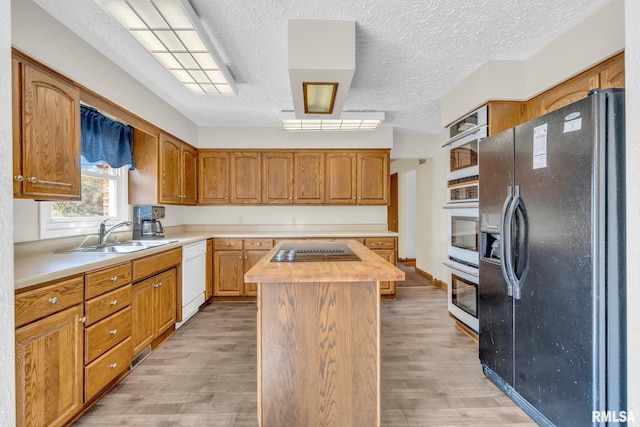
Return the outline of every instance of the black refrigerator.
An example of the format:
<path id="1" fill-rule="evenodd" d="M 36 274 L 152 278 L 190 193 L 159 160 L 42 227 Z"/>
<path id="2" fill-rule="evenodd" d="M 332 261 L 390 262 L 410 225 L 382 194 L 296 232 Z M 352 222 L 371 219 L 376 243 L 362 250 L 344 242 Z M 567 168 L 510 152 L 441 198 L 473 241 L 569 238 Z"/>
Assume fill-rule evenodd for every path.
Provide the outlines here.
<path id="1" fill-rule="evenodd" d="M 482 141 L 479 145 L 479 168 L 480 190 L 479 205 L 481 249 L 479 271 L 479 355 L 485 375 L 540 425 L 575 426 L 623 425 L 626 411 L 626 305 L 625 242 L 624 90 L 616 89 L 594 91 L 586 98 Z"/>

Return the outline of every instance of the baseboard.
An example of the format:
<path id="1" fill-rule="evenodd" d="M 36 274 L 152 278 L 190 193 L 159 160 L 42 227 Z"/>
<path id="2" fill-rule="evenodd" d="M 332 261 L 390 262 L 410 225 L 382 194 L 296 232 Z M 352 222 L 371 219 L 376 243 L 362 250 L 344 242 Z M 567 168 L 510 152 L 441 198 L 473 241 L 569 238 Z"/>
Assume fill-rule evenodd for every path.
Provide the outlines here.
<path id="1" fill-rule="evenodd" d="M 449 317 L 451 317 L 454 321 L 454 326 L 459 330 L 468 336 L 477 343 L 479 342 L 479 338 L 478 333 L 477 333 L 466 325 L 461 322 L 457 319 L 450 313 L 448 313 Z"/>
<path id="2" fill-rule="evenodd" d="M 425 277 L 431 281 L 434 286 L 439 287 L 444 290 L 446 291 L 448 286 L 447 283 L 444 282 L 434 278 L 432 275 L 417 267 L 415 267 L 415 272 Z"/>
<path id="3" fill-rule="evenodd" d="M 415 267 L 416 265 L 416 258 L 398 258 L 398 262 L 399 262 L 408 267 Z"/>

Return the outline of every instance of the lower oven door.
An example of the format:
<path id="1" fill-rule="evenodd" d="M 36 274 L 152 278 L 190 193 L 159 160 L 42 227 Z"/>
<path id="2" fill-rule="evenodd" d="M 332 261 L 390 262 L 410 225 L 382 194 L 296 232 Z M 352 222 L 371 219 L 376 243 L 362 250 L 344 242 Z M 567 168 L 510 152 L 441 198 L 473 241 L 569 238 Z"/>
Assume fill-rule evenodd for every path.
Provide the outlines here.
<path id="1" fill-rule="evenodd" d="M 448 310 L 455 318 L 473 330 L 478 332 L 478 281 L 478 268 L 462 264 L 452 260 L 444 263 L 448 269 L 449 282 L 448 291 Z"/>

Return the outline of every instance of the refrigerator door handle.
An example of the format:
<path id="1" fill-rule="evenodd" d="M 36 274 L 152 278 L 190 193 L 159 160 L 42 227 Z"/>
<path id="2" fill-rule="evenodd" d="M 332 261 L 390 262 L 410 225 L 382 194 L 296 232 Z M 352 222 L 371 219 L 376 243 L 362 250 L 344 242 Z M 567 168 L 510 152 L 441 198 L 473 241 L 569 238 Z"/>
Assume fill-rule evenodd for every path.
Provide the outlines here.
<path id="1" fill-rule="evenodd" d="M 524 240 L 523 251 L 524 259 L 522 275 L 518 277 L 517 272 L 514 266 L 510 263 L 510 270 L 512 275 L 514 291 L 513 293 L 514 298 L 518 300 L 521 299 L 521 292 L 528 270 L 529 262 L 528 227 L 528 218 L 525 206 L 520 195 L 520 186 L 516 185 L 514 189 L 514 193 L 513 210 L 512 210 L 510 222 L 512 222 L 517 212 L 520 211 L 523 219 L 524 235 Z M 519 255 L 520 246 L 519 245 L 516 249 Z M 515 231 L 519 236 L 520 230 L 519 229 Z M 516 224 L 519 228 L 519 223 Z"/>
<path id="2" fill-rule="evenodd" d="M 500 254 L 501 260 L 500 265 L 503 276 L 507 284 L 507 292 L 508 296 L 513 296 L 513 282 L 509 268 L 508 262 L 509 262 L 511 254 L 511 230 L 510 221 L 508 225 L 507 217 L 513 198 L 513 190 L 512 186 L 507 186 L 507 196 L 503 205 L 501 216 L 501 236 L 502 242 L 500 246 Z"/>

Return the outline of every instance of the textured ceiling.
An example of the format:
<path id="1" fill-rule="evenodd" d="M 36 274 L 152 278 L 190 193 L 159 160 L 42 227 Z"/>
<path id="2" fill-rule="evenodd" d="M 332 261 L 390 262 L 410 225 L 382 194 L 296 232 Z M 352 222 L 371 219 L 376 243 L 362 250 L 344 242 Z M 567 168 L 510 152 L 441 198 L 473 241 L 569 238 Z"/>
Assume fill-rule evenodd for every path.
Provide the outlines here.
<path id="1" fill-rule="evenodd" d="M 208 30 L 238 85 L 238 97 L 194 95 L 184 88 L 130 35 L 93 0 L 33 0 L 38 4 L 199 126 L 279 126 L 279 111 L 293 109 L 287 66 L 287 19 L 343 19 L 356 21 L 356 72 L 343 110 L 373 110 L 386 112 L 385 126 L 394 126 L 394 131 L 402 133 L 441 133 L 439 99 L 488 59 L 517 60 L 524 59 L 604 5 L 608 0 L 325 0 L 189 0 Z"/>

